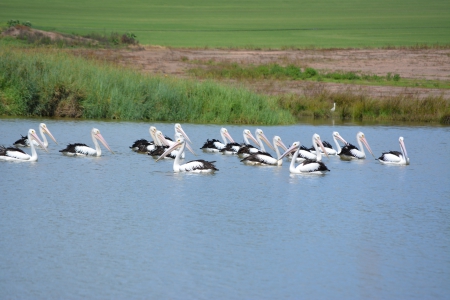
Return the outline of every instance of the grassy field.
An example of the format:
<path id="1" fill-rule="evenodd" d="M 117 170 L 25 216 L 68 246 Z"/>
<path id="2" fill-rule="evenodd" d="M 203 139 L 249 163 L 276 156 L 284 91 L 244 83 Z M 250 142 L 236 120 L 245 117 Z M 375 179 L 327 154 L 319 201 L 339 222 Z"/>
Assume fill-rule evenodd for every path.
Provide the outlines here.
<path id="1" fill-rule="evenodd" d="M 395 1 L 387 0 L 365 1 L 358 0 L 324 1 L 301 0 L 279 1 L 274 0 L 242 1 L 170 0 L 160 1 L 131 0 L 127 1 L 111 0 L 106 2 L 93 0 L 66 1 L 44 0 L 17 0 L 0 2 L 0 24 L 4 24 L 11 19 L 31 22 L 35 28 L 66 33 L 87 34 L 93 32 L 134 32 L 141 44 L 162 45 L 176 47 L 211 47 L 268 48 L 277 49 L 286 47 L 299 48 L 312 47 L 331 48 L 403 46 L 422 44 L 450 44 L 450 0 L 399 0 Z"/>

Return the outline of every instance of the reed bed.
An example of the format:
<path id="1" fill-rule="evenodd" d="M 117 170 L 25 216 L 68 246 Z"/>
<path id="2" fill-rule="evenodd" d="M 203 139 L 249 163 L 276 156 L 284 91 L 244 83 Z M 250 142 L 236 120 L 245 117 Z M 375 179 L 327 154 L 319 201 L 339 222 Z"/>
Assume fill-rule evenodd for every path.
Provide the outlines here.
<path id="1" fill-rule="evenodd" d="M 55 49 L 14 49 L 6 47 L 0 50 L 0 115 L 31 116 L 101 118 L 109 119 L 207 123 L 268 124 L 291 124 L 296 121 L 290 112 L 279 107 L 277 98 L 255 94 L 242 87 L 227 87 L 211 81 L 200 82 L 193 80 L 184 80 L 155 76 L 147 76 L 135 71 L 102 62 L 83 59 Z"/>
<path id="2" fill-rule="evenodd" d="M 355 94 L 350 92 L 338 93 L 333 93 L 317 88 L 318 89 L 306 91 L 304 95 L 284 95 L 279 98 L 279 106 L 290 111 L 297 117 L 331 118 L 331 117 L 344 120 L 398 121 L 419 122 L 439 122 L 442 124 L 450 124 L 450 99 L 446 99 L 442 96 L 436 97 L 429 97 L 422 99 L 408 95 L 401 95 L 395 96 L 389 99 L 374 99 L 362 94 Z M 333 112 L 329 111 L 334 101 L 337 109 Z"/>

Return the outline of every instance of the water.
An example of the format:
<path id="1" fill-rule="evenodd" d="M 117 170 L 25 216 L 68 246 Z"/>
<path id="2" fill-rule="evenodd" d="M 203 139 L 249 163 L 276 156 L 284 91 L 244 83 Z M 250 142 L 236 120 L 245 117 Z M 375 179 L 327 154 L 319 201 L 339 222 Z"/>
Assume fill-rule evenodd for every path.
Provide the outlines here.
<path id="1" fill-rule="evenodd" d="M 261 127 L 269 139 L 278 134 L 287 146 L 298 140 L 310 147 L 312 133 L 319 133 L 323 139 L 332 142 L 331 133 L 336 130 L 348 141 L 354 143 L 357 131 L 362 130 L 376 156 L 387 150 L 399 150 L 398 137 L 403 135 L 411 162 L 409 166 L 384 166 L 372 158 L 357 162 L 344 162 L 335 157 L 324 160 L 331 172 L 324 176 L 290 175 L 287 162 L 281 167 L 246 167 L 235 157 L 202 153 L 199 149 L 208 138 L 220 138 L 218 126 L 182 124 L 200 158 L 215 161 L 219 170 L 215 175 L 195 174 L 173 174 L 171 161 L 155 162 L 154 158 L 132 152 L 128 147 L 138 138 L 150 139 L 148 127 L 153 124 L 167 135 L 174 136 L 173 124 L 25 119 L 0 119 L 0 143 L 9 145 L 32 128 L 38 129 L 39 122 L 44 121 L 59 143 L 49 142 L 49 154 L 38 149 L 39 159 L 36 163 L 0 162 L 1 178 L 0 227 L 0 292 L 3 298 L 36 299 L 60 298 L 121 299 L 367 299 L 445 299 L 450 295 L 450 188 L 449 127 L 355 124 L 308 123 L 291 126 Z M 92 145 L 90 130 L 96 126 L 114 151 L 114 155 L 105 150 L 100 158 L 63 157 L 58 151 L 74 141 Z M 234 139 L 241 142 L 244 127 L 254 132 L 255 126 L 226 126 Z"/>

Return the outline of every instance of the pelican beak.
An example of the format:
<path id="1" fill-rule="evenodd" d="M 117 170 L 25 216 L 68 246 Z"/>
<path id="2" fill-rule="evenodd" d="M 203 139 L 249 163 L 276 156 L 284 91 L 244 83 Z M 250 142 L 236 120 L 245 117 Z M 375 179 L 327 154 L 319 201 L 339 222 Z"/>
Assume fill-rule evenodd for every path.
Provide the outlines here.
<path id="1" fill-rule="evenodd" d="M 44 127 L 44 133 L 45 133 L 57 144 L 58 144 L 56 140 L 47 127 Z"/>
<path id="2" fill-rule="evenodd" d="M 347 140 L 345 140 L 339 135 L 337 135 L 336 138 L 340 140 L 340 141 L 344 143 L 344 145 L 348 145 L 349 144 L 345 141 Z"/>
<path id="3" fill-rule="evenodd" d="M 264 134 L 265 133 L 260 133 L 260 137 L 262 140 L 263 141 L 273 150 L 275 151 L 274 147 L 273 146 L 268 140 Z"/>
<path id="4" fill-rule="evenodd" d="M 320 138 L 318 138 L 317 137 L 316 142 L 320 147 L 322 150 L 322 151 L 327 157 L 329 160 L 329 156 L 323 145 L 323 143 L 322 143 Z"/>
<path id="5" fill-rule="evenodd" d="M 186 146 L 189 151 L 194 155 L 196 156 L 198 155 L 194 152 L 189 143 L 186 143 Z"/>
<path id="6" fill-rule="evenodd" d="M 277 146 L 281 147 L 283 150 L 287 151 L 288 149 L 282 141 L 283 140 L 278 140 L 277 142 Z"/>
<path id="7" fill-rule="evenodd" d="M 245 134 L 247 135 L 247 137 L 251 139 L 256 145 L 260 147 L 259 143 L 252 134 L 253 133 L 249 132 Z"/>
<path id="8" fill-rule="evenodd" d="M 409 159 L 406 149 L 405 145 L 403 140 L 400 140 L 400 146 L 405 156 L 405 160 L 407 163 L 408 165 L 409 163 Z"/>
<path id="9" fill-rule="evenodd" d="M 236 142 L 232 139 L 232 138 L 230 134 L 229 134 L 227 130 L 224 134 L 225 137 L 232 143 Z"/>
<path id="10" fill-rule="evenodd" d="M 177 126 L 177 132 L 181 134 L 182 134 L 182 135 L 188 142 L 192 143 L 188 136 L 187 135 L 181 127 L 182 126 Z"/>
<path id="11" fill-rule="evenodd" d="M 363 142 L 363 143 L 367 149 L 372 155 L 374 157 L 375 157 L 367 141 L 364 136 L 359 139 Z"/>
<path id="12" fill-rule="evenodd" d="M 287 155 L 291 153 L 296 150 L 298 150 L 296 149 L 300 146 L 299 145 L 295 145 L 295 144 L 293 145 L 282 154 L 278 160 L 280 160 L 286 156 Z"/>
<path id="13" fill-rule="evenodd" d="M 170 153 L 175 149 L 179 147 L 182 143 L 183 142 L 179 141 L 177 142 L 176 142 L 163 153 L 156 161 L 157 162 L 166 156 Z"/>
<path id="14" fill-rule="evenodd" d="M 107 143 L 100 133 L 98 133 L 94 135 L 96 139 L 100 141 L 113 155 L 115 153 L 112 151 Z"/>
<path id="15" fill-rule="evenodd" d="M 31 133 L 31 137 L 39 144 L 39 146 L 47 152 L 48 152 L 48 150 L 44 145 L 43 143 L 39 138 L 36 133 Z"/>
<path id="16" fill-rule="evenodd" d="M 169 144 L 167 140 L 162 133 L 159 132 L 158 135 L 159 140 L 163 143 L 161 144 L 167 145 L 165 146 L 169 146 Z"/>

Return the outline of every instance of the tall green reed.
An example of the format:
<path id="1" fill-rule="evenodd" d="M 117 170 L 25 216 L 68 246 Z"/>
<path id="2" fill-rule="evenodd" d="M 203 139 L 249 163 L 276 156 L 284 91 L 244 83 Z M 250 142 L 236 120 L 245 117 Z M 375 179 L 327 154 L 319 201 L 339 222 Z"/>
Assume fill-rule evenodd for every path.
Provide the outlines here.
<path id="1" fill-rule="evenodd" d="M 185 122 L 218 123 L 275 124 L 287 124 L 295 122 L 295 118 L 286 110 L 280 109 L 275 98 L 256 94 L 242 87 L 227 87 L 210 81 L 200 82 L 193 80 L 184 80 L 155 76 L 148 76 L 132 70 L 97 61 L 87 60 L 53 49 L 0 49 L 0 115 L 35 116 L 65 116 L 91 118 L 103 118 L 129 120 L 172 121 Z"/>

